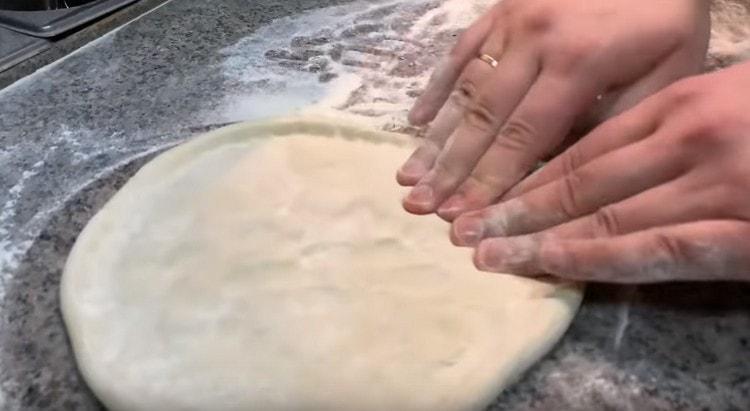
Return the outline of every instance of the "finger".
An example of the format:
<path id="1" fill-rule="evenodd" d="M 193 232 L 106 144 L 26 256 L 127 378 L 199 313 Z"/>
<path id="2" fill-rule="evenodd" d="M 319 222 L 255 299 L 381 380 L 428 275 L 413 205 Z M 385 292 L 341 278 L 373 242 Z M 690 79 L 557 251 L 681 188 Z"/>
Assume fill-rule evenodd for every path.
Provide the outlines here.
<path id="1" fill-rule="evenodd" d="M 692 223 L 660 227 L 620 236 L 585 239 L 561 239 L 557 237 L 529 236 L 486 240 L 481 243 L 475 255 L 475 263 L 481 270 L 495 272 L 509 272 L 524 275 L 547 273 L 571 280 L 622 283 L 649 283 L 680 280 L 690 281 L 705 280 L 733 280 L 748 279 L 750 275 L 750 244 L 746 240 L 750 234 L 750 223 L 727 220 L 708 220 Z"/>
<path id="2" fill-rule="evenodd" d="M 634 108 L 603 123 L 576 143 L 508 191 L 502 198 L 505 200 L 513 198 L 560 178 L 596 158 L 628 145 L 639 141 L 654 133 L 659 126 L 662 112 L 665 104 L 660 95 L 656 95 L 649 98 Z"/>
<path id="3" fill-rule="evenodd" d="M 469 213 L 459 217 L 453 229 L 455 241 L 460 245 L 472 245 L 484 238 L 498 236 L 514 236 L 537 232 L 592 214 L 594 219 L 598 218 L 600 210 L 611 210 L 617 203 L 672 180 L 684 173 L 685 164 L 680 153 L 657 136 L 605 155 L 594 160 L 554 181 L 515 198 L 487 208 L 476 213 Z M 658 203 L 653 203 L 652 197 L 646 196 L 645 205 L 636 201 L 634 212 L 639 213 L 648 212 L 648 203 L 662 210 Z M 679 193 L 667 190 L 668 195 L 677 195 Z M 669 200 L 658 195 L 658 201 Z"/>
<path id="4" fill-rule="evenodd" d="M 464 97 L 455 94 L 454 97 L 450 98 L 442 108 L 435 119 L 430 126 L 425 137 L 419 146 L 405 163 L 400 168 L 397 173 L 397 182 L 403 186 L 412 186 L 418 183 L 429 171 L 433 166 L 447 139 L 455 129 L 463 113 L 463 108 L 465 104 L 460 100 Z"/>
<path id="5" fill-rule="evenodd" d="M 486 83 L 494 74 L 494 70 L 487 63 L 476 60 L 466 66 L 453 91 L 430 126 L 425 139 L 420 146 L 398 171 L 397 180 L 401 185 L 412 186 L 418 183 L 433 167 L 436 160 L 448 139 L 458 126 L 464 114 L 471 104 L 471 99 L 476 93 L 477 85 Z M 495 40 L 490 44 L 497 44 Z"/>
<path id="6" fill-rule="evenodd" d="M 565 78 L 558 75 L 543 73 L 504 125 L 467 180 L 463 183 L 458 192 L 441 206 L 438 214 L 449 220 L 469 210 L 475 210 L 486 206 L 523 178 L 545 155 L 559 145 L 567 134 L 578 115 L 589 107 L 596 100 L 597 86 L 588 81 Z"/>
<path id="7" fill-rule="evenodd" d="M 409 122 L 415 125 L 423 125 L 433 120 L 447 99 L 454 87 L 454 83 L 458 80 L 465 66 L 477 56 L 481 47 L 492 30 L 495 23 L 494 8 L 484 15 L 465 31 L 459 38 L 457 43 L 444 61 L 440 63 L 433 73 L 426 88 L 413 107 L 409 114 Z"/>
<path id="8" fill-rule="evenodd" d="M 615 204 L 600 208 L 593 213 L 547 230 L 546 233 L 562 238 L 593 238 L 622 235 L 662 226 L 680 224 L 710 219 L 731 219 L 735 217 L 732 205 L 734 196 L 724 186 L 704 184 L 702 190 L 695 190 L 697 176 L 688 175 L 676 180 L 651 189 Z"/>
<path id="9" fill-rule="evenodd" d="M 451 194 L 468 175 L 493 139 L 498 130 L 512 110 L 521 100 L 535 79 L 537 63 L 536 56 L 526 50 L 510 49 L 494 69 L 486 62 L 476 59 L 468 66 L 475 70 L 490 70 L 491 75 L 483 82 L 477 82 L 469 76 L 459 84 L 458 94 L 463 95 L 467 105 L 461 121 L 437 159 L 434 165 L 405 200 L 404 205 L 408 211 L 419 214 L 433 213 L 447 196 Z"/>

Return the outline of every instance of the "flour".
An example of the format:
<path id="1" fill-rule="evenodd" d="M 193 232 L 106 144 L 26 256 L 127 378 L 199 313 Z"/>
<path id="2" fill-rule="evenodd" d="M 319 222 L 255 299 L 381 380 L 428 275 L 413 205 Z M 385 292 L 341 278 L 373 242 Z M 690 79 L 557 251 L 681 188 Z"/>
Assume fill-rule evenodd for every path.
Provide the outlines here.
<path id="1" fill-rule="evenodd" d="M 630 325 L 630 310 L 637 296 L 637 286 L 627 285 L 621 288 L 618 293 L 616 298 L 618 303 L 617 314 L 618 320 L 614 335 L 614 341 L 613 345 L 615 350 L 619 350 L 621 348 L 623 340 Z"/>
<path id="2" fill-rule="evenodd" d="M 635 375 L 619 369 L 613 364 L 601 361 L 596 361 L 578 354 L 571 353 L 560 361 L 557 368 L 565 371 L 551 371 L 544 380 L 547 394 L 552 398 L 562 398 L 566 399 L 566 404 L 556 404 L 556 409 L 586 409 L 586 405 L 595 406 L 599 409 L 640 410 L 636 405 L 643 394 L 643 386 L 649 382 L 642 381 Z"/>
<path id="3" fill-rule="evenodd" d="M 44 138 L 44 148 L 32 143 L 32 149 L 27 142 L 6 146 L 0 150 L 0 166 L 10 174 L 5 176 L 13 180 L 15 172 L 15 183 L 0 199 L 2 205 L 0 211 L 0 307 L 4 299 L 6 283 L 12 279 L 12 274 L 17 268 L 22 257 L 30 248 L 34 239 L 42 229 L 44 222 L 62 203 L 53 200 L 47 204 L 56 204 L 36 211 L 30 219 L 19 225 L 16 219 L 20 211 L 19 207 L 26 191 L 38 183 L 46 167 L 56 167 L 47 160 L 64 151 L 72 165 L 78 165 L 100 153 L 111 151 L 111 140 L 91 138 L 97 134 L 92 130 L 74 130 L 63 124 L 58 131 Z M 12 101 L 14 94 L 22 94 L 56 69 L 70 59 L 97 48 L 109 47 L 119 30 L 127 26 L 126 24 L 74 51 L 65 57 L 39 69 L 34 73 L 0 90 L 0 99 Z M 39 155 L 34 156 L 39 159 L 29 167 L 20 170 L 12 165 L 13 157 L 18 153 L 32 153 L 40 149 Z M 112 59 L 106 72 L 119 70 L 118 59 Z M 140 19 L 170 2 L 170 0 L 131 21 Z M 90 151 L 92 142 L 101 146 L 98 151 Z M 88 178 L 85 182 L 71 181 L 72 185 L 89 183 Z M 0 389 L 0 408 L 3 408 L 2 391 Z M 68 193 L 77 193 L 75 186 Z"/>
<path id="4" fill-rule="evenodd" d="M 710 46 L 709 50 L 710 60 L 719 60 L 718 64 L 725 66 L 739 62 L 750 58 L 750 24 L 750 4 L 729 0 L 714 0 L 712 6 L 712 29 Z"/>
<path id="5" fill-rule="evenodd" d="M 466 27 L 494 2 L 486 0 L 440 2 L 431 0 L 385 2 L 356 2 L 346 5 L 279 19 L 221 52 L 227 56 L 221 68 L 226 77 L 249 91 L 228 96 L 219 111 L 219 117 L 210 120 L 235 121 L 261 118 L 298 111 L 310 114 L 348 116 L 387 130 L 403 130 L 408 128 L 405 118 L 410 107 L 425 85 L 436 62 L 451 46 L 460 30 Z"/>
<path id="6" fill-rule="evenodd" d="M 15 185 L 8 190 L 7 197 L 0 211 L 0 301 L 2 301 L 4 294 L 6 277 L 17 267 L 19 257 L 26 251 L 31 244 L 30 240 L 22 241 L 18 243 L 14 243 L 11 239 L 11 234 L 9 230 L 12 218 L 16 215 L 16 206 L 27 182 L 32 178 L 38 174 L 42 166 L 44 166 L 44 161 L 39 161 L 29 169 L 22 172 L 20 177 Z"/>
<path id="7" fill-rule="evenodd" d="M 223 51 L 228 56 L 221 67 L 227 77 L 246 87 L 247 91 L 228 96 L 219 111 L 219 120 L 232 121 L 256 119 L 303 111 L 307 113 L 355 116 L 383 129 L 402 131 L 408 128 L 404 118 L 415 98 L 424 87 L 439 57 L 453 46 L 456 35 L 496 2 L 492 0 L 402 1 L 391 2 L 358 2 L 279 19 Z M 750 17 L 746 7 L 727 0 L 719 0 L 714 8 L 711 51 L 716 59 L 733 62 L 750 57 L 750 30 L 745 23 Z"/>
<path id="8" fill-rule="evenodd" d="M 57 167 L 62 157 L 72 166 L 80 166 L 100 155 L 104 155 L 113 153 L 110 141 L 116 137 L 96 139 L 94 131 L 85 129 L 73 130 L 62 124 L 58 133 L 48 139 L 49 145 L 38 161 L 19 173 L 16 183 L 7 191 L 0 209 L 0 301 L 2 303 L 6 287 L 3 285 L 12 279 L 12 273 L 17 269 L 20 262 L 33 243 L 35 238 L 42 230 L 47 220 L 67 204 L 70 198 L 76 196 L 86 185 L 103 178 L 114 170 L 140 158 L 165 149 L 175 143 L 162 144 L 157 143 L 150 147 L 130 147 L 122 149 L 126 153 L 132 149 L 135 154 L 127 155 L 122 159 L 99 170 L 95 174 L 79 176 L 66 181 L 61 191 L 66 193 L 63 197 L 44 203 L 44 207 L 34 210 L 28 210 L 23 207 L 27 197 L 35 195 L 40 184 L 43 184 L 44 174 Z M 18 218 L 20 213 L 27 213 L 26 217 Z"/>

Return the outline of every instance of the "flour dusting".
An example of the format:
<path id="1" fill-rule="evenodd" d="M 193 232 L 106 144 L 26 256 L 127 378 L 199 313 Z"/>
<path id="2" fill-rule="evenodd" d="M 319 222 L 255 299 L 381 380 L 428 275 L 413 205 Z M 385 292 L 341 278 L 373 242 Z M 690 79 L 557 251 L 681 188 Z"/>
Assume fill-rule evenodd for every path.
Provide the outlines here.
<path id="1" fill-rule="evenodd" d="M 31 239 L 14 243 L 11 237 L 11 221 L 16 214 L 16 208 L 25 186 L 28 181 L 38 174 L 40 169 L 45 165 L 44 161 L 40 160 L 28 169 L 23 171 L 20 176 L 15 185 L 8 190 L 6 199 L 0 211 L 0 302 L 4 296 L 6 276 L 5 274 L 17 268 L 19 257 L 27 250 L 31 243 Z"/>
<path id="2" fill-rule="evenodd" d="M 726 66 L 750 59 L 750 3 L 746 0 L 741 1 L 733 0 L 713 0 L 712 5 L 712 36 L 709 51 L 709 65 L 713 68 Z"/>
<path id="3" fill-rule="evenodd" d="M 432 0 L 402 1 L 392 2 L 356 2 L 346 5 L 279 19 L 221 52 L 228 56 L 221 67 L 225 76 L 249 91 L 229 96 L 220 110 L 222 121 L 246 120 L 285 114 L 296 111 L 313 114 L 356 117 L 374 126 L 388 130 L 404 131 L 409 129 L 405 119 L 407 111 L 425 85 L 437 60 L 453 43 L 458 33 L 492 4 L 489 0 L 460 1 L 454 0 L 443 2 Z"/>

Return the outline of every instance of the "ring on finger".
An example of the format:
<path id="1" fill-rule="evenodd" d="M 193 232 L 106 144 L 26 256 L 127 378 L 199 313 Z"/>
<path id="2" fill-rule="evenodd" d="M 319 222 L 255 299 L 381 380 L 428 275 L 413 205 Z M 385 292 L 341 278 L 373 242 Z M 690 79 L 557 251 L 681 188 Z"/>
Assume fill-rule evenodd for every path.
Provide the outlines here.
<path id="1" fill-rule="evenodd" d="M 490 55 L 488 54 L 480 54 L 478 58 L 489 65 L 493 68 L 497 68 L 498 64 L 499 66 L 499 61 Z"/>

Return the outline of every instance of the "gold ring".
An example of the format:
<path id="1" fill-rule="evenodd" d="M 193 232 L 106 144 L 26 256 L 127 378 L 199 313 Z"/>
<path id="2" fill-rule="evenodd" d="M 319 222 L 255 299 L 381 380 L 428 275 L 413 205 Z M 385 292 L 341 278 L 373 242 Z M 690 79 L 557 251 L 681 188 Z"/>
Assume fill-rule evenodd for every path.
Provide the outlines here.
<path id="1" fill-rule="evenodd" d="M 493 68 L 498 68 L 496 67 L 500 64 L 499 63 L 496 59 L 491 56 L 487 54 L 481 54 L 479 57 L 480 60 L 488 64 Z"/>

